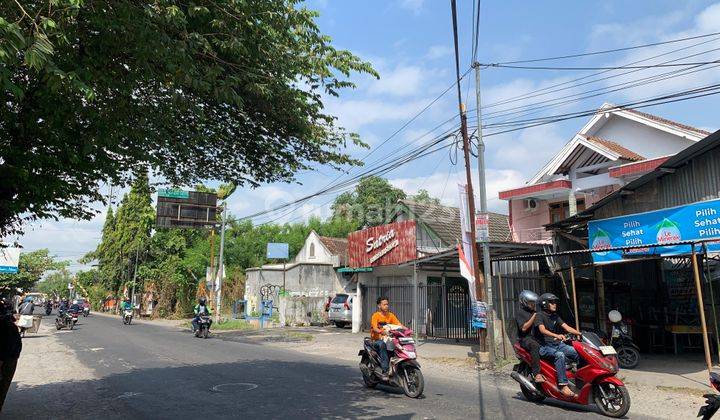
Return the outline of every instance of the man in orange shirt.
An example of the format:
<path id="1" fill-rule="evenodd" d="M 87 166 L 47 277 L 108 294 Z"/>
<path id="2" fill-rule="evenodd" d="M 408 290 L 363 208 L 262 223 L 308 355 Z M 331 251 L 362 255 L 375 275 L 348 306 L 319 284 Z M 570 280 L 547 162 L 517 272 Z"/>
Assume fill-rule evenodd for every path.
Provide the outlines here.
<path id="1" fill-rule="evenodd" d="M 389 357 L 386 344 L 382 337 L 386 334 L 383 328 L 386 324 L 402 325 L 395 315 L 389 311 L 389 301 L 387 297 L 380 297 L 377 299 L 378 311 L 373 314 L 371 318 L 371 337 L 374 349 L 378 352 L 382 371 L 382 381 L 389 381 L 388 370 L 389 372 Z"/>

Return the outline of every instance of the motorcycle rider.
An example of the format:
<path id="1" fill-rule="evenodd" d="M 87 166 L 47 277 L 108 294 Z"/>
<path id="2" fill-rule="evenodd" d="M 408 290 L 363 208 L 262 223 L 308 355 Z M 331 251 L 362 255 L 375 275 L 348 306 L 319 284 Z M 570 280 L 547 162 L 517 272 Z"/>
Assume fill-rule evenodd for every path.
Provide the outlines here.
<path id="1" fill-rule="evenodd" d="M 383 328 L 385 325 L 390 324 L 402 326 L 402 325 L 395 315 L 389 311 L 389 298 L 382 296 L 377 299 L 378 310 L 371 316 L 371 338 L 373 345 L 379 356 L 382 372 L 381 377 L 383 381 L 389 381 L 389 356 L 386 343 L 383 339 L 386 334 Z"/>
<path id="2" fill-rule="evenodd" d="M 121 304 L 120 303 L 120 308 L 121 312 L 125 312 L 123 311 L 128 310 L 132 311 L 133 309 L 132 304 L 130 300 L 130 298 L 125 298 Z"/>
<path id="3" fill-rule="evenodd" d="M 58 315 L 60 315 L 64 313 L 64 312 L 68 310 L 68 302 L 66 299 L 62 299 L 64 300 L 61 300 L 58 308 Z"/>
<path id="4" fill-rule="evenodd" d="M 519 307 L 516 313 L 516 318 L 518 341 L 522 347 L 530 353 L 532 361 L 531 366 L 532 375 L 536 383 L 541 383 L 545 381 L 544 377 L 540 372 L 540 343 L 532 333 L 534 324 L 537 317 L 536 308 L 536 303 L 538 299 L 538 295 L 530 290 L 523 290 L 519 295 Z"/>
<path id="5" fill-rule="evenodd" d="M 566 359 L 576 363 L 580 358 L 574 348 L 564 343 L 566 339 L 565 333 L 574 334 L 579 336 L 580 332 L 566 324 L 557 313 L 559 298 L 551 293 L 544 293 L 539 298 L 540 305 L 542 310 L 538 312 L 535 321 L 535 333 L 536 337 L 541 344 L 540 351 L 540 355 L 544 357 L 554 357 L 558 381 L 558 386 L 561 392 L 564 396 L 572 398 L 576 394 L 568 387 L 568 380 L 566 372 Z"/>
<path id="6" fill-rule="evenodd" d="M 201 297 L 198 302 L 198 303 L 194 308 L 194 317 L 192 321 L 193 332 L 197 331 L 199 327 L 198 323 L 201 315 L 211 316 L 212 314 L 209 307 L 207 306 L 207 302 L 205 297 Z M 209 320 L 208 329 L 209 330 L 213 320 Z"/>
<path id="7" fill-rule="evenodd" d="M 52 301 L 49 298 L 45 303 L 45 309 L 48 314 L 52 311 L 52 307 L 53 305 Z"/>

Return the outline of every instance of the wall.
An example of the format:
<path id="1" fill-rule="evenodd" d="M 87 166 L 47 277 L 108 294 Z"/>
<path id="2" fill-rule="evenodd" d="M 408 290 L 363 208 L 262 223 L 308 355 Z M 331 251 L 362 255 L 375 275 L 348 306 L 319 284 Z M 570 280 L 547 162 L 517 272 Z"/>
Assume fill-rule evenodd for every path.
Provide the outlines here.
<path id="1" fill-rule="evenodd" d="M 625 118 L 614 115 L 612 115 L 608 121 L 594 134 L 595 136 L 621 144 L 628 149 L 641 155 L 646 158 L 650 158 L 674 154 L 696 142 L 688 140 Z"/>
<path id="2" fill-rule="evenodd" d="M 279 312 L 281 325 L 296 326 L 308 326 L 312 324 L 324 323 L 326 320 L 325 310 L 324 310 L 327 299 L 322 297 L 292 296 L 288 297 L 281 297 L 279 300 Z"/>
<path id="3" fill-rule="evenodd" d="M 542 239 L 539 237 L 536 239 L 531 239 L 535 235 L 539 235 L 539 230 L 544 229 L 543 225 L 550 223 L 549 206 L 548 202 L 544 200 L 538 200 L 538 207 L 533 211 L 527 211 L 525 208 L 525 199 L 510 200 L 511 227 L 513 234 L 513 240 L 524 242 Z"/>
<path id="4" fill-rule="evenodd" d="M 295 262 L 325 263 L 337 266 L 339 262 L 337 258 L 329 253 L 321 242 L 318 235 L 313 231 L 308 236 L 305 243 L 295 258 Z M 310 245 L 314 244 L 315 258 L 310 258 Z"/>

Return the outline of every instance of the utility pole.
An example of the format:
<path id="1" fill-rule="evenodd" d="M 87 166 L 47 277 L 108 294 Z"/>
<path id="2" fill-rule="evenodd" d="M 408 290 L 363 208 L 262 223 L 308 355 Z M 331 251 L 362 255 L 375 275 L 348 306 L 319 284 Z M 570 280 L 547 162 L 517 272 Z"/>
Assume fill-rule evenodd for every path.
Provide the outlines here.
<path id="1" fill-rule="evenodd" d="M 471 240 L 472 244 L 473 272 L 475 279 L 476 295 L 478 300 L 484 300 L 484 280 L 479 274 L 479 261 L 476 241 L 475 210 L 475 206 L 470 163 L 470 143 L 468 133 L 466 108 L 462 101 L 459 61 L 458 36 L 457 25 L 457 11 L 456 0 L 451 0 L 452 17 L 454 41 L 455 57 L 456 75 L 457 83 L 456 83 L 461 121 L 461 131 L 463 142 L 463 148 L 467 188 L 468 202 L 470 217 Z M 487 345 L 484 334 L 480 333 L 480 345 L 481 349 L 485 349 Z"/>
<path id="2" fill-rule="evenodd" d="M 223 211 L 221 229 L 220 247 L 219 254 L 218 274 L 217 285 L 217 297 L 215 321 L 219 324 L 220 316 L 221 303 L 222 291 L 222 280 L 224 273 L 224 242 L 226 225 L 227 215 L 227 204 L 225 201 L 223 204 Z"/>
<path id="3" fill-rule="evenodd" d="M 488 217 L 488 233 L 490 220 L 487 205 L 487 198 L 484 155 L 485 147 L 482 130 L 482 118 L 480 80 L 480 66 L 476 61 L 473 65 L 475 71 L 476 93 L 476 111 L 478 123 L 477 131 L 478 151 L 477 161 L 478 167 L 478 184 L 480 204 L 480 212 Z M 485 285 L 485 297 L 487 304 L 487 333 L 489 336 L 490 346 L 489 350 L 490 354 L 490 361 L 494 363 L 495 357 L 494 314 L 493 302 L 492 279 L 492 270 L 489 247 L 489 234 L 487 240 L 482 242 L 483 264 L 484 271 L 483 278 Z M 501 337 L 502 342 L 504 343 L 504 337 Z M 481 287 L 479 281 L 477 286 Z M 479 34 L 479 25 L 477 30 Z M 503 280 L 499 277 L 499 281 Z M 503 299 L 502 295 L 499 299 Z"/>
<path id="4" fill-rule="evenodd" d="M 133 284 L 131 294 L 131 302 L 133 309 L 135 306 L 135 289 L 136 283 L 137 273 L 139 254 L 139 248 L 140 247 L 136 248 L 136 252 L 134 269 L 133 278 Z"/>

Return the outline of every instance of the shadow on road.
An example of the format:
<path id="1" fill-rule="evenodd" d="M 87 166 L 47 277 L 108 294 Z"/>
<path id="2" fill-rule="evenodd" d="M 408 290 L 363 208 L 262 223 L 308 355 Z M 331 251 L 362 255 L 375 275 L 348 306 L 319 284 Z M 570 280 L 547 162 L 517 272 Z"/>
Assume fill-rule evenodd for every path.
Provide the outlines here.
<path id="1" fill-rule="evenodd" d="M 358 371 L 344 366 L 299 362 L 284 362 L 257 360 L 196 366 L 190 365 L 152 369 L 142 369 L 91 380 L 74 380 L 69 376 L 68 381 L 18 388 L 17 384 L 12 385 L 0 418 L 16 419 L 27 418 L 146 418 L 379 418 L 390 407 L 395 407 L 390 418 L 405 419 L 429 411 L 428 403 L 412 400 L 387 388 L 369 389 L 364 387 Z"/>

